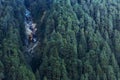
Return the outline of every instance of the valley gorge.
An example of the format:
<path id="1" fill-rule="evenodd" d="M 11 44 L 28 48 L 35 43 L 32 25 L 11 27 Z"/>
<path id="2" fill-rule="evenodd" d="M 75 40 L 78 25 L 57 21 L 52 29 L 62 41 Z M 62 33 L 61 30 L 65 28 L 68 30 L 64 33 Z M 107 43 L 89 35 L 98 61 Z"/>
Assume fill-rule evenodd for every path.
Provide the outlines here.
<path id="1" fill-rule="evenodd" d="M 120 0 L 0 0 L 0 80 L 120 80 Z M 25 13 L 26 9 L 28 9 L 32 18 L 33 23 L 36 23 L 37 30 L 35 34 L 36 42 L 26 39 L 25 18 L 26 18 Z M 26 45 L 26 40 L 28 40 L 28 45 Z M 33 48 L 29 50 L 26 48 Z"/>

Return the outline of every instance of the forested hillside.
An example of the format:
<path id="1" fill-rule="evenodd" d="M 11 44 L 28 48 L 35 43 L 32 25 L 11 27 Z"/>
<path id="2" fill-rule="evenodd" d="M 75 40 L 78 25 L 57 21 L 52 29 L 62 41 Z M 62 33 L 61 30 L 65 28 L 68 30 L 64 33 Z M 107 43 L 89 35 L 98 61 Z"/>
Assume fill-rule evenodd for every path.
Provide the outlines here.
<path id="1" fill-rule="evenodd" d="M 120 0 L 0 0 L 0 80 L 120 80 Z M 37 45 L 32 52 L 26 52 L 27 47 L 32 45 L 26 46 L 25 43 L 26 36 L 25 31 L 25 23 L 24 25 L 25 17 L 25 11 L 26 9 L 30 10 L 32 17 L 33 21 L 36 23 L 37 31 L 36 35 L 38 44 Z M 31 42 L 30 44 L 35 44 Z"/>

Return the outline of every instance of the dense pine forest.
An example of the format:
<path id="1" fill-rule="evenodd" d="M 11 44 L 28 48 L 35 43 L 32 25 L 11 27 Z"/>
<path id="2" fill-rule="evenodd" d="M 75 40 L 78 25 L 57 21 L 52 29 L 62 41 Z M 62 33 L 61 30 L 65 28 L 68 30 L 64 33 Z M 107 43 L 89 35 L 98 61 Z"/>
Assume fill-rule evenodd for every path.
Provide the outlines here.
<path id="1" fill-rule="evenodd" d="M 0 80 L 120 80 L 120 0 L 0 0 Z M 29 10 L 32 17 L 33 22 L 36 23 L 37 30 L 35 35 L 38 42 L 33 42 L 26 38 L 25 19 L 25 15 L 26 9 Z M 31 48 L 31 46 L 35 47 L 32 50 L 28 51 L 28 48 Z M 26 40 L 28 40 L 28 45 L 26 45 Z"/>

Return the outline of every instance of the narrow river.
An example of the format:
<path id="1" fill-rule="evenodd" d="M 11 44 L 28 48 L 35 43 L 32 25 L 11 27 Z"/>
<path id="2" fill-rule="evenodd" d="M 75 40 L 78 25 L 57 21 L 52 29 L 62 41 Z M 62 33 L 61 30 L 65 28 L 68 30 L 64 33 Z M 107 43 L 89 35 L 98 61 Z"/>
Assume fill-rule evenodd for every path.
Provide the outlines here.
<path id="1" fill-rule="evenodd" d="M 25 15 L 25 29 L 26 33 L 25 31 L 26 35 L 26 46 L 28 46 L 32 43 L 33 43 L 37 42 L 36 35 L 37 28 L 36 27 L 36 23 L 33 23 L 32 16 L 31 17 L 31 12 L 27 9 L 26 8 Z"/>

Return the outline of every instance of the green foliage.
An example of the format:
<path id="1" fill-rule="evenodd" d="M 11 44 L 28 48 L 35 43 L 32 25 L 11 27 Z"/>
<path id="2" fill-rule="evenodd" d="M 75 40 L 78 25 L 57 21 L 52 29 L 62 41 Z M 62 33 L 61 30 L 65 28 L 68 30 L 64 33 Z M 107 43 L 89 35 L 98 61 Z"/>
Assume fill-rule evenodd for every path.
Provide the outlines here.
<path id="1" fill-rule="evenodd" d="M 34 74 L 23 65 L 19 67 L 18 77 L 19 76 L 17 79 L 20 80 L 36 80 Z"/>
<path id="2" fill-rule="evenodd" d="M 21 59 L 23 59 L 21 55 L 22 53 L 21 48 L 23 43 L 21 43 L 22 41 L 21 42 L 20 28 L 18 28 L 23 26 L 20 26 L 24 24 L 25 23 L 21 20 L 23 20 L 23 15 L 22 17 L 24 10 L 24 5 L 22 0 L 21 1 L 17 0 L 10 0 L 12 1 L 7 0 L 3 1 L 4 0 L 0 1 L 2 7 L 0 17 L 0 35 L 1 33 L 0 38 L 0 70 L 1 68 L 0 73 L 0 79 L 11 80 L 35 80 L 34 73 L 33 75 L 32 71 L 27 68 L 24 60 Z M 17 15 L 19 16 L 16 16 Z"/>
<path id="3" fill-rule="evenodd" d="M 0 60 L 0 79 L 3 79 L 4 77 L 4 66 L 2 62 Z"/>
<path id="4" fill-rule="evenodd" d="M 47 12 L 46 18 L 43 20 L 47 21 L 42 23 L 44 24 L 38 28 L 45 30 L 42 34 L 44 35 L 43 41 L 44 39 L 46 41 L 42 43 L 48 44 L 44 46 L 42 44 L 42 47 L 44 47 L 43 54 L 42 56 L 38 51 L 38 54 L 43 57 L 42 62 L 40 65 L 40 70 L 38 71 L 42 71 L 44 72 L 40 72 L 41 77 L 44 76 L 42 79 L 47 76 L 47 79 L 51 79 L 51 78 L 60 80 L 60 70 L 59 68 L 61 65 L 65 74 L 61 73 L 61 75 L 65 75 L 64 76 L 61 80 L 69 80 L 67 79 L 74 80 L 79 80 L 77 79 L 84 80 L 109 80 L 110 78 L 114 80 L 119 79 L 119 66 L 118 62 L 119 58 L 119 27 L 118 29 L 119 24 L 115 21 L 118 21 L 119 17 L 115 17 L 120 12 L 118 12 L 120 9 L 115 0 L 111 0 L 111 2 L 107 0 L 84 0 L 86 1 L 80 0 L 68 0 L 64 1 L 60 0 L 55 0 L 50 4 L 52 5 Z M 108 69 L 110 65 L 112 67 L 110 72 L 108 72 Z M 57 77 L 52 77 L 53 75 L 52 74 L 59 76 Z M 63 61 L 64 59 L 64 63 L 60 64 L 62 59 Z M 48 73 L 46 76 L 45 72 L 49 72 L 49 76 Z M 50 66 L 51 62 L 54 67 Z M 41 19 L 35 18 L 39 21 Z M 112 9 L 113 11 L 110 10 Z M 40 16 L 42 15 L 37 15 Z M 44 26 L 45 28 L 42 27 Z"/>
<path id="5" fill-rule="evenodd" d="M 9 0 L 0 0 L 0 79 L 11 80 L 119 80 L 120 78 L 120 50 L 120 22 L 119 24 L 120 18 L 120 0 L 24 0 Z M 25 6 L 27 6 L 32 13 L 33 20 L 37 22 L 37 26 L 38 32 L 37 36 L 39 40 L 40 38 L 40 43 L 36 49 L 35 48 L 33 59 L 29 66 L 28 62 L 25 65 L 25 59 L 23 55 L 24 53 L 23 44 L 25 36 L 24 31 L 24 14 Z M 32 67 L 33 71 L 29 68 L 27 66 Z"/>

